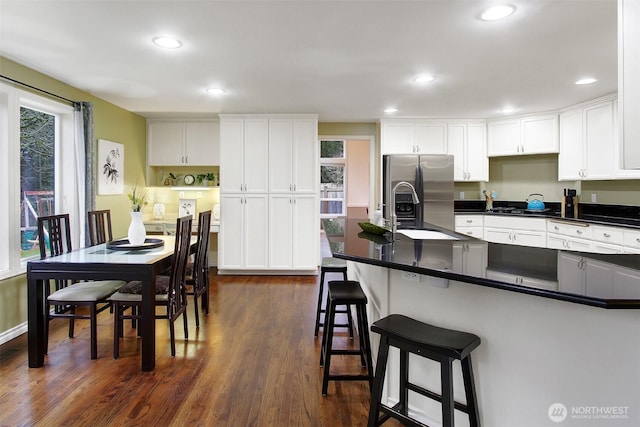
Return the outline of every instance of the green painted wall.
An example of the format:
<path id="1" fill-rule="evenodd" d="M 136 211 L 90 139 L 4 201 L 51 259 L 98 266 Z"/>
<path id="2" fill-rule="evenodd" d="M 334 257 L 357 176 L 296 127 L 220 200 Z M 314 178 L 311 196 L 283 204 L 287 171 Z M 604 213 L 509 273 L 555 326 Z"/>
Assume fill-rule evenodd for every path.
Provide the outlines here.
<path id="1" fill-rule="evenodd" d="M 96 208 L 101 209 L 111 209 L 114 229 L 114 235 L 125 235 L 129 221 L 129 213 L 126 189 L 131 187 L 138 178 L 143 186 L 146 160 L 146 122 L 144 117 L 132 113 L 85 92 L 0 56 L 0 74 L 10 78 L 75 101 L 88 101 L 94 103 L 94 135 L 96 139 L 105 139 L 124 144 L 125 148 L 125 194 L 114 196 L 96 196 Z M 26 288 L 25 275 L 0 281 L 0 334 L 5 332 L 25 322 L 27 317 Z M 28 89 L 16 86 L 24 90 Z"/>

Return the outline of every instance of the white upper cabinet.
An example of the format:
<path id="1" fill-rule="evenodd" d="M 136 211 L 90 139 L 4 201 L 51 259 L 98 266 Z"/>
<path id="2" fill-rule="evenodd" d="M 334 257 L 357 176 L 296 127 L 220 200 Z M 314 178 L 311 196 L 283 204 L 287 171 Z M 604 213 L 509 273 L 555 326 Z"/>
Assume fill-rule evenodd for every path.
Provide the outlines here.
<path id="1" fill-rule="evenodd" d="M 148 120 L 147 125 L 147 165 L 152 166 L 212 166 L 220 164 L 219 149 L 219 122 L 212 120 L 190 121 L 172 120 Z"/>
<path id="2" fill-rule="evenodd" d="M 381 148 L 382 154 L 446 154 L 447 150 L 447 124 L 443 122 L 434 122 L 429 120 L 407 119 L 400 119 L 396 120 L 385 120 L 381 121 Z"/>
<path id="3" fill-rule="evenodd" d="M 488 140 L 487 145 L 487 152 L 489 157 L 554 153 L 558 153 L 558 118 L 556 114 L 541 115 L 493 121 L 487 123 Z"/>
<path id="4" fill-rule="evenodd" d="M 318 155 L 319 145 L 317 137 L 317 119 L 270 119 L 269 124 L 269 192 L 286 193 L 290 192 L 315 194 L 318 190 L 319 186 Z"/>
<path id="5" fill-rule="evenodd" d="M 618 87 L 620 103 L 620 135 L 623 147 L 623 168 L 640 170 L 640 122 L 638 118 L 640 114 L 640 25 L 640 2 L 636 0 L 618 0 Z"/>
<path id="6" fill-rule="evenodd" d="M 220 126 L 220 159 L 221 191 L 227 193 L 234 192 L 257 193 L 267 193 L 268 173 L 267 163 L 268 153 L 269 123 L 267 118 L 251 118 L 221 117 Z"/>
<path id="7" fill-rule="evenodd" d="M 447 146 L 448 154 L 454 155 L 454 181 L 488 181 L 488 159 L 486 153 L 486 125 L 483 123 L 449 123 L 447 130 Z"/>
<path id="8" fill-rule="evenodd" d="M 558 158 L 558 180 L 593 180 L 614 179 L 616 174 L 616 131 L 616 115 L 615 102 L 612 98 L 591 104 L 585 104 L 578 108 L 571 109 L 560 114 L 560 152 Z"/>

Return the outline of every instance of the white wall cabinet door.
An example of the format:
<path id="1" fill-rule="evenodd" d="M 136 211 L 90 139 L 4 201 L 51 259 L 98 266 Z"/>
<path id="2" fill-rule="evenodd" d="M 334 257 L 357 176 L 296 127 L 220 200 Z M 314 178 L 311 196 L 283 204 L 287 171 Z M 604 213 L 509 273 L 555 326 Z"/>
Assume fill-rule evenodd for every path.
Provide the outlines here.
<path id="1" fill-rule="evenodd" d="M 184 165 L 183 160 L 184 127 L 183 123 L 177 122 L 150 122 L 147 123 L 147 164 L 151 166 L 180 165 Z"/>
<path id="2" fill-rule="evenodd" d="M 583 109 L 584 110 L 584 145 L 586 175 L 582 179 L 611 179 L 615 177 L 615 172 L 614 151 L 614 146 L 617 142 L 614 137 L 614 116 L 613 101 L 609 101 Z"/>
<path id="3" fill-rule="evenodd" d="M 554 114 L 552 115 L 546 115 L 527 117 L 522 119 L 522 139 L 521 154 L 532 154 L 555 153 L 559 152 L 558 135 L 558 116 Z"/>
<path id="4" fill-rule="evenodd" d="M 510 120 L 496 121 L 487 123 L 487 153 L 489 157 L 496 156 L 508 156 L 520 154 L 521 138 L 521 132 L 520 121 L 515 118 Z"/>
<path id="5" fill-rule="evenodd" d="M 212 166 L 220 164 L 219 149 L 219 124 L 214 121 L 189 121 L 167 120 L 163 121 L 151 120 L 147 124 L 147 164 L 151 166 Z"/>
<path id="6" fill-rule="evenodd" d="M 618 171 L 616 157 L 620 151 L 616 148 L 616 113 L 614 100 L 607 100 L 598 103 L 567 111 L 560 114 L 560 150 L 558 160 L 558 176 L 560 180 L 591 180 L 614 179 Z"/>
<path id="7" fill-rule="evenodd" d="M 446 154 L 447 150 L 447 124 L 443 122 L 433 122 L 425 120 L 405 119 L 407 120 L 381 121 L 381 154 Z"/>
<path id="8" fill-rule="evenodd" d="M 219 145 L 219 122 L 185 122 L 185 143 L 184 152 L 186 164 L 195 166 L 198 165 L 204 166 L 220 164 Z"/>
<path id="9" fill-rule="evenodd" d="M 559 152 L 558 139 L 558 119 L 556 114 L 547 115 L 533 116 L 491 122 L 487 123 L 488 134 L 487 151 L 489 157 L 551 153 Z"/>
<path id="10" fill-rule="evenodd" d="M 248 194 L 237 194 L 225 195 L 221 197 L 221 217 L 219 239 L 219 268 L 231 270 L 242 269 L 266 269 L 268 262 L 268 226 L 267 222 L 268 208 L 268 200 L 266 195 Z"/>
<path id="11" fill-rule="evenodd" d="M 318 191 L 318 156 L 317 125 L 316 120 L 294 119 L 270 119 L 269 124 L 269 191 L 279 193 L 295 192 L 304 193 L 314 193 Z"/>
<path id="12" fill-rule="evenodd" d="M 567 111 L 560 114 L 560 149 L 558 159 L 558 176 L 559 180 L 582 180 L 584 173 L 583 125 L 583 113 L 581 108 L 577 110 Z"/>
<path id="13" fill-rule="evenodd" d="M 270 196 L 269 209 L 270 244 L 269 255 L 269 268 L 273 270 L 300 269 L 310 270 L 317 268 L 319 255 L 319 224 L 317 220 L 317 208 L 316 197 L 312 195 L 298 195 L 276 194 Z"/>
<path id="14" fill-rule="evenodd" d="M 414 142 L 417 154 L 446 154 L 447 150 L 447 125 L 443 123 L 419 123 L 415 125 L 414 134 Z"/>
<path id="15" fill-rule="evenodd" d="M 293 245 L 293 257 L 292 268 L 308 270 L 316 269 L 319 264 L 320 252 L 319 253 L 320 244 L 319 240 L 320 232 L 317 197 L 314 195 L 297 195 L 294 197 L 293 234 L 294 238 Z"/>
<path id="16" fill-rule="evenodd" d="M 448 125 L 447 134 L 447 153 L 454 156 L 454 181 L 488 181 L 488 158 L 486 154 L 486 124 L 470 124 L 456 123 Z"/>
<path id="17" fill-rule="evenodd" d="M 268 120 L 263 118 L 228 118 L 222 117 L 220 125 L 220 157 L 221 193 L 231 192 L 266 193 L 268 180 Z"/>

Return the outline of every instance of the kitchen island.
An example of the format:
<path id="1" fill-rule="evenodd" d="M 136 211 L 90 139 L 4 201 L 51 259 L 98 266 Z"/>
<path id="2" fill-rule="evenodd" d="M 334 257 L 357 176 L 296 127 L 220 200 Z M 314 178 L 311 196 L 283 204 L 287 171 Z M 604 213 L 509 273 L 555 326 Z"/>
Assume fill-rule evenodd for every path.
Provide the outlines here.
<path id="1" fill-rule="evenodd" d="M 438 326 L 471 332 L 481 337 L 482 343 L 474 353 L 474 364 L 482 424 L 489 426 L 535 426 L 556 425 L 547 412 L 558 403 L 564 405 L 567 417 L 562 425 L 640 425 L 640 309 L 640 255 L 602 255 L 489 243 L 449 231 L 442 231 L 460 239 L 413 240 L 399 233 L 395 239 L 363 233 L 357 223 L 362 220 L 345 218 L 325 221 L 324 226 L 333 255 L 348 261 L 350 279 L 359 280 L 368 297 L 368 314 L 370 323 L 391 313 L 400 313 Z M 438 389 L 439 373 L 436 365 L 424 360 L 416 360 L 412 365 L 412 379 L 427 387 Z M 437 403 L 412 395 L 411 408 L 418 417 L 437 425 L 440 411 Z M 397 354 L 391 354 L 387 393 L 392 405 L 397 394 Z M 465 401 L 458 364 L 454 389 L 456 400 Z M 466 415 L 456 412 L 457 425 L 467 425 Z M 372 341 L 377 344 L 377 336 L 372 333 Z"/>

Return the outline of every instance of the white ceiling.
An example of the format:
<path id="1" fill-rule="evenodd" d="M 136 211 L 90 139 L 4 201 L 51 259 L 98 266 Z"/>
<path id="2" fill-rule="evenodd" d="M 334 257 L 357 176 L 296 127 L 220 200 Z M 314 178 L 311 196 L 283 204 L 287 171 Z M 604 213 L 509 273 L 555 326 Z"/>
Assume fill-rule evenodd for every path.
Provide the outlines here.
<path id="1" fill-rule="evenodd" d="M 397 116 L 484 118 L 500 116 L 499 110 L 508 104 L 517 107 L 519 113 L 553 110 L 617 91 L 616 0 L 509 0 L 518 10 L 504 21 L 486 22 L 477 19 L 484 7 L 496 1 L 474 0 L 371 1 L 363 0 L 216 1 L 212 0 L 133 1 L 115 0 L 0 0 L 0 55 L 48 75 L 143 116 L 190 115 L 214 115 L 218 113 L 318 113 L 321 122 L 375 121 L 388 116 L 382 111 L 391 105 L 398 108 Z M 175 35 L 185 44 L 179 50 L 163 50 L 150 43 L 155 35 Z M 432 73 L 436 81 L 416 88 L 411 79 L 419 73 Z M 228 92 L 219 99 L 205 93 L 206 87 L 223 86 Z M 600 79 L 592 86 L 576 86 L 573 82 L 586 75 Z"/>

